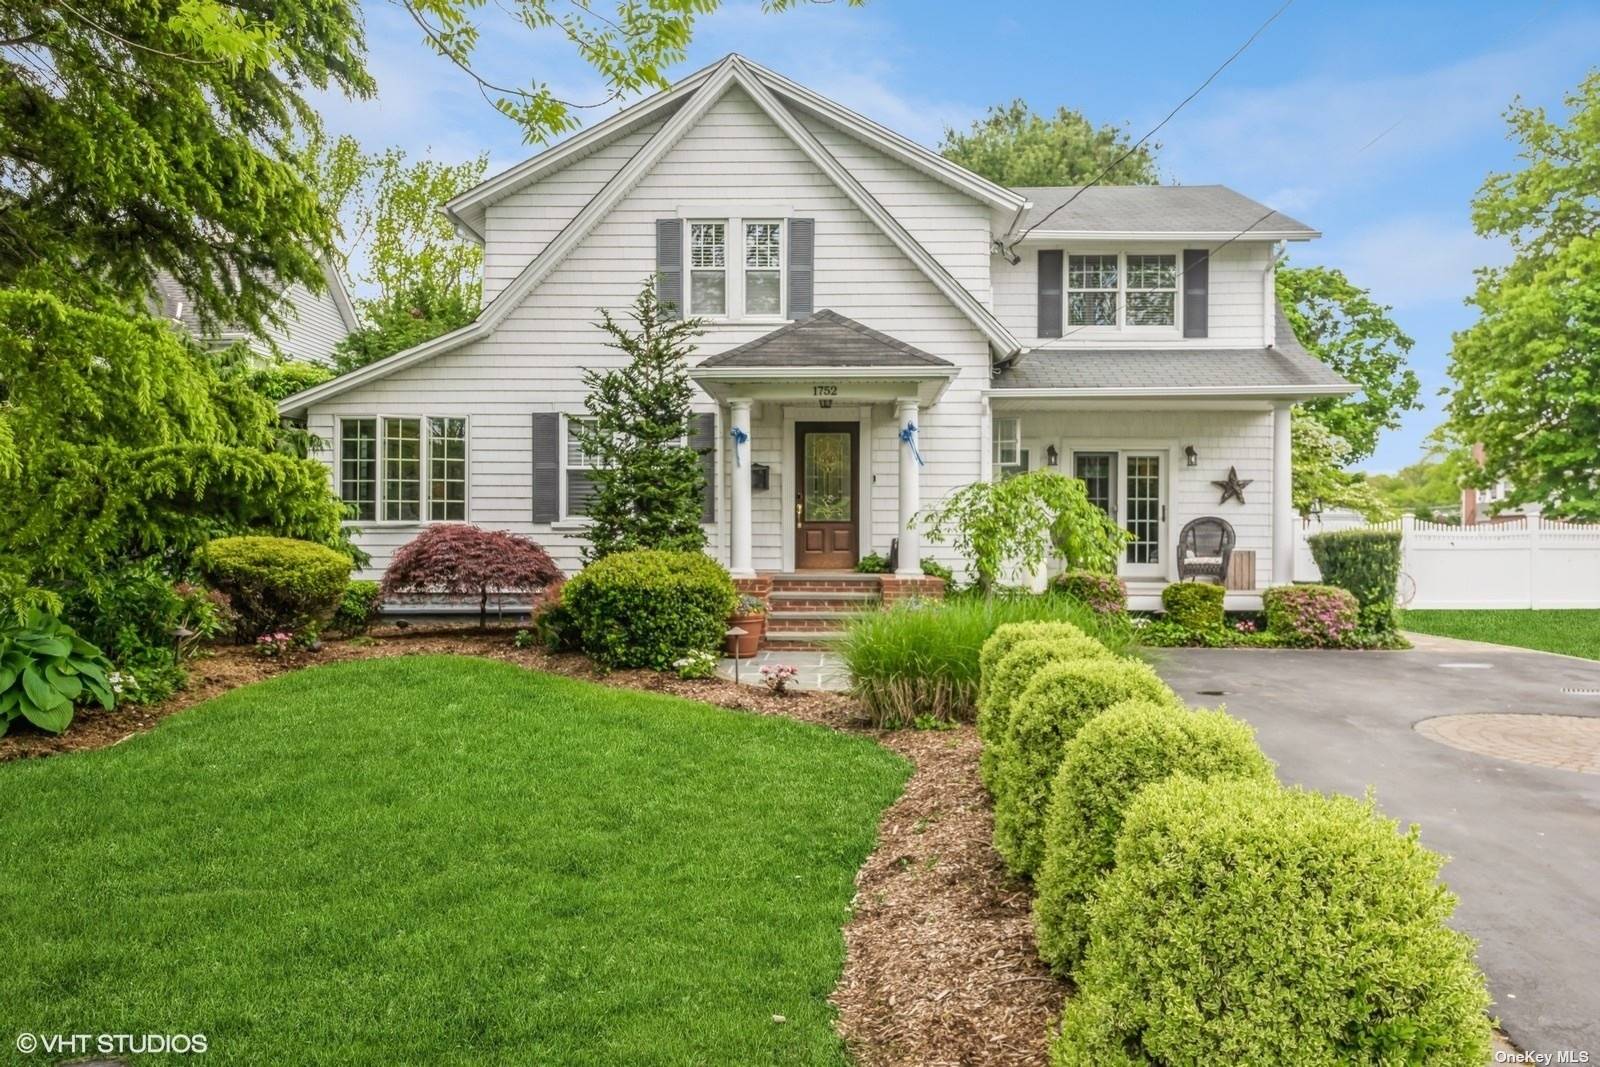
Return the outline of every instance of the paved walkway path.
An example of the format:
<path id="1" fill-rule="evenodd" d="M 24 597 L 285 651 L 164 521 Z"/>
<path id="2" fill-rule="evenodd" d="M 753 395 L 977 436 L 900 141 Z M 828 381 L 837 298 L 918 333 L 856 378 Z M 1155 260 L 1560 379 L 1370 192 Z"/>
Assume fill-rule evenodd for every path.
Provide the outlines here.
<path id="1" fill-rule="evenodd" d="M 763 650 L 754 657 L 737 661 L 737 680 L 746 684 L 761 685 L 760 667 L 768 665 L 788 664 L 800 669 L 796 687 L 806 690 L 821 690 L 844 691 L 849 688 L 849 677 L 838 654 L 830 651 Z M 736 679 L 735 661 L 725 657 L 719 663 L 718 674 L 724 678 Z"/>
<path id="2" fill-rule="evenodd" d="M 1535 765 L 1520 745 L 1506 742 L 1495 756 L 1436 741 L 1416 724 L 1441 716 L 1479 713 L 1531 717 L 1557 715 L 1600 720 L 1600 663 L 1505 647 L 1416 635 L 1416 650 L 1395 653 L 1176 649 L 1161 652 L 1156 668 L 1191 705 L 1222 705 L 1254 726 L 1284 781 L 1358 796 L 1373 784 L 1382 810 L 1405 823 L 1421 823 L 1423 843 L 1452 857 L 1443 877 L 1461 898 L 1454 923 L 1480 941 L 1480 956 L 1502 1024 L 1519 1047 L 1528 1052 L 1588 1051 L 1590 1063 L 1600 1058 L 1600 774 Z"/>

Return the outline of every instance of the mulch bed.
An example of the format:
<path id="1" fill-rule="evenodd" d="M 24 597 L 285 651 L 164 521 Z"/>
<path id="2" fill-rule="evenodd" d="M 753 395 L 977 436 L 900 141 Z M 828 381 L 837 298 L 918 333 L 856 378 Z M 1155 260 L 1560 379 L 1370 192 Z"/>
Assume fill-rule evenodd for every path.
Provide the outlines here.
<path id="1" fill-rule="evenodd" d="M 267 659 L 248 648 L 223 646 L 190 663 L 188 687 L 157 706 L 122 706 L 111 712 L 81 711 L 65 736 L 49 735 L 19 720 L 0 741 L 0 762 L 107 747 L 152 728 L 162 719 L 240 686 L 305 667 L 356 659 L 419 654 L 474 655 L 630 689 L 660 692 L 736 710 L 787 717 L 871 738 L 910 760 L 916 769 L 902 796 L 883 814 L 878 845 L 858 874 L 852 919 L 845 929 L 848 958 L 833 1000 L 839 1010 L 839 1029 L 856 1059 L 864 1065 L 1029 1065 L 1046 1063 L 1049 1038 L 1067 988 L 1044 968 L 1034 950 L 1027 888 L 1010 880 L 991 845 L 992 814 L 977 775 L 979 740 L 970 724 L 943 731 L 872 730 L 851 700 L 839 694 L 806 692 L 782 696 L 723 680 L 687 681 L 650 671 L 599 672 L 585 657 L 514 648 L 509 629 L 479 631 L 465 624 L 376 629 L 366 639 L 328 642 L 320 651 Z"/>

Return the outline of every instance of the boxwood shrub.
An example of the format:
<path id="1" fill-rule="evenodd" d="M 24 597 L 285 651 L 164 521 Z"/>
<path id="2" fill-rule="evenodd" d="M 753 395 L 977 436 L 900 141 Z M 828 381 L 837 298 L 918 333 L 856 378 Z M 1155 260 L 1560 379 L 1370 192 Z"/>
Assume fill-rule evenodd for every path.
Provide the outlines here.
<path id="1" fill-rule="evenodd" d="M 367 632 L 381 613 L 382 596 L 380 582 L 368 580 L 350 580 L 330 622 L 331 628 L 347 635 L 359 635 Z"/>
<path id="2" fill-rule="evenodd" d="M 980 705 L 986 700 L 991 680 L 1000 661 L 1019 644 L 1025 641 L 1048 637 L 1061 637 L 1071 639 L 1087 636 L 1081 628 L 1068 621 L 1027 621 L 1006 624 L 996 627 L 983 644 L 979 656 L 979 670 L 980 676 L 978 698 Z"/>
<path id="3" fill-rule="evenodd" d="M 1044 665 L 1015 700 L 1000 749 L 995 776 L 995 847 L 1014 874 L 1032 875 L 1043 857 L 1043 823 L 1049 795 L 1067 744 L 1088 721 L 1110 707 L 1127 700 L 1144 699 L 1182 712 L 1184 704 L 1150 667 L 1141 661 L 1121 659 L 1080 659 Z"/>
<path id="4" fill-rule="evenodd" d="M 564 585 L 561 603 L 569 614 L 583 649 L 596 663 L 609 668 L 647 667 L 663 671 L 690 652 L 715 652 L 721 645 L 738 596 L 730 576 L 718 563 L 699 551 L 637 550 L 615 553 L 588 565 Z"/>
<path id="5" fill-rule="evenodd" d="M 1306 584 L 1270 587 L 1262 593 L 1268 630 L 1277 644 L 1293 647 L 1339 647 L 1349 644 L 1359 629 L 1358 604 L 1354 596 L 1345 589 L 1327 585 Z"/>
<path id="6" fill-rule="evenodd" d="M 1066 747 L 1052 789 L 1043 830 L 1043 858 L 1037 873 L 1034 918 L 1039 955 L 1056 970 L 1068 974 L 1079 962 L 1087 939 L 1088 907 L 1100 878 L 1113 866 L 1115 845 L 1126 810 L 1143 788 L 1180 773 L 1197 779 L 1236 777 L 1272 782 L 1272 766 L 1256 744 L 1250 726 L 1219 711 L 1197 711 L 1175 714 L 1168 705 L 1141 700 L 1119 703 L 1087 722 Z"/>
<path id="7" fill-rule="evenodd" d="M 247 642 L 274 630 L 300 630 L 325 623 L 337 609 L 347 585 L 352 564 L 350 557 L 320 544 L 288 538 L 261 536 L 240 536 L 215 539 L 200 548 L 195 561 L 210 586 L 228 595 L 237 620 L 237 639 Z"/>
<path id="8" fill-rule="evenodd" d="M 1394 632 L 1397 628 L 1395 601 L 1401 562 L 1401 532 L 1394 530 L 1360 528 L 1326 532 L 1308 538 L 1312 555 L 1326 583 L 1348 590 L 1358 601 L 1361 629 L 1381 634 Z"/>
<path id="9" fill-rule="evenodd" d="M 1028 638 L 1014 644 L 985 675 L 989 680 L 989 688 L 979 711 L 978 730 L 982 746 L 980 753 L 980 778 L 991 793 L 995 793 L 999 763 L 1016 702 L 1023 691 L 1043 668 L 1053 663 L 1115 658 L 1101 644 L 1079 631 L 1077 635 L 1064 634 Z"/>
<path id="10" fill-rule="evenodd" d="M 1069 569 L 1057 576 L 1053 582 L 1055 588 L 1064 594 L 1088 606 L 1099 615 L 1114 616 L 1124 614 L 1127 610 L 1126 585 L 1115 575 L 1081 569 Z"/>
<path id="11" fill-rule="evenodd" d="M 1203 632 L 1223 628 L 1225 588 L 1218 584 L 1195 582 L 1178 582 L 1166 586 L 1162 593 L 1162 603 L 1167 620 L 1191 631 Z"/>
<path id="12" fill-rule="evenodd" d="M 1481 1066 L 1491 1054 L 1487 994 L 1469 939 L 1445 926 L 1456 899 L 1436 881 L 1442 861 L 1367 803 L 1260 783 L 1176 777 L 1144 789 L 1127 813 L 1111 870 L 1090 906 L 1090 940 L 1075 996 L 1067 1005 L 1052 1061 L 1059 1065 L 1211 1063 L 1290 1064 L 1305 1067 L 1366 1063 Z"/>

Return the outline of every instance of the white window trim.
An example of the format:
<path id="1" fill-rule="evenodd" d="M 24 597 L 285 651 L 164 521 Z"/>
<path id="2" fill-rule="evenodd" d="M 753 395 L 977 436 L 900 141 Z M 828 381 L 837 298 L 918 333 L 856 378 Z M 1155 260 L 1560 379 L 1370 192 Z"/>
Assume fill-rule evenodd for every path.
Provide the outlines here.
<path id="1" fill-rule="evenodd" d="M 784 321 L 787 309 L 787 237 L 788 227 L 784 219 L 773 217 L 747 217 L 738 220 L 738 231 L 740 239 L 739 258 L 739 269 L 740 307 L 744 321 Z M 751 268 L 746 263 L 748 232 L 748 226 L 758 224 L 776 224 L 778 228 L 776 268 Z M 757 314 L 749 312 L 747 302 L 747 287 L 748 273 L 753 270 L 769 272 L 775 270 L 778 277 L 779 306 L 777 312 Z"/>
<path id="2" fill-rule="evenodd" d="M 1005 415 L 995 415 L 992 420 L 991 446 L 992 460 L 995 471 L 1001 472 L 1008 468 L 1016 468 L 1021 464 L 1022 445 L 1021 416 Z M 1002 426 L 1007 420 L 1013 424 L 1014 431 L 1010 436 L 1009 443 L 1013 450 L 1013 458 L 1007 463 L 1003 458 L 1000 451 Z"/>
<path id="3" fill-rule="evenodd" d="M 343 503 L 343 426 L 346 421 L 372 419 L 377 421 L 377 464 L 375 494 L 375 520 L 352 519 L 347 521 L 364 528 L 410 528 L 472 521 L 472 418 L 466 414 L 434 412 L 421 414 L 403 413 L 365 413 L 336 416 L 333 473 L 336 493 Z M 385 501 L 385 424 L 390 419 L 417 419 L 421 424 L 419 520 L 388 520 L 383 518 Z M 431 508 L 430 482 L 431 444 L 428 423 L 429 418 L 463 419 L 465 435 L 464 484 L 465 488 L 464 515 L 463 519 L 435 520 L 428 518 Z"/>
<path id="4" fill-rule="evenodd" d="M 684 260 L 683 269 L 684 300 L 688 316 L 714 324 L 778 323 L 787 322 L 789 210 L 748 210 L 719 217 L 702 211 L 687 215 L 680 209 L 682 215 Z M 754 315 L 745 313 L 745 259 L 746 223 L 779 223 L 779 282 L 780 304 L 779 313 Z M 707 314 L 696 310 L 693 306 L 692 226 L 697 223 L 720 223 L 725 225 L 724 270 L 725 309 L 723 314 Z"/>
<path id="5" fill-rule="evenodd" d="M 1182 280 L 1183 262 L 1182 249 L 1165 247 L 1121 249 L 1087 246 L 1063 246 L 1062 323 L 1064 332 L 1090 339 L 1116 337 L 1140 339 L 1171 339 L 1183 337 L 1184 315 L 1183 284 Z M 1127 315 L 1129 290 L 1128 283 L 1128 259 L 1129 255 L 1142 256 L 1173 256 L 1175 271 L 1174 306 L 1174 320 L 1171 326 L 1141 326 L 1129 324 Z M 1071 257 L 1076 256 L 1113 256 L 1117 258 L 1116 325 L 1075 325 L 1071 323 L 1070 299 L 1073 292 L 1091 292 L 1097 290 L 1075 290 L 1070 287 Z M 1165 290 L 1137 290 L 1142 291 L 1169 291 Z"/>
<path id="6" fill-rule="evenodd" d="M 558 512 L 559 518 L 552 528 L 559 529 L 581 529 L 593 522 L 589 516 L 573 514 L 568 511 L 569 491 L 569 470 L 595 470 L 592 465 L 574 466 L 569 463 L 570 449 L 576 445 L 573 429 L 575 423 L 593 419 L 588 413 L 563 413 L 561 418 L 560 451 L 559 503 Z"/>

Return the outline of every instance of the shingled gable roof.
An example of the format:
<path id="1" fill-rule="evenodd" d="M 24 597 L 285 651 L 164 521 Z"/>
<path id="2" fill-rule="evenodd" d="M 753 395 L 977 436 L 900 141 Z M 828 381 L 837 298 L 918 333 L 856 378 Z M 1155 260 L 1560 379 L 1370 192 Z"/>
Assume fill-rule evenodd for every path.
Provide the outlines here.
<path id="1" fill-rule="evenodd" d="M 779 369 L 809 367 L 832 368 L 953 368 L 953 364 L 828 309 L 822 309 L 808 317 L 783 326 L 761 337 L 702 361 L 697 368 L 748 368 Z"/>
<path id="2" fill-rule="evenodd" d="M 998 209 L 1019 213 L 1027 203 L 1024 194 L 993 183 L 949 161 L 938 154 L 734 52 L 722 60 L 690 74 L 663 91 L 638 102 L 599 123 L 469 189 L 444 205 L 445 214 L 480 242 L 486 207 L 648 122 L 663 118 L 706 83 L 722 66 L 733 62 L 779 98 L 869 143 L 911 167 Z"/>
<path id="3" fill-rule="evenodd" d="M 656 131 L 548 245 L 468 325 L 287 398 L 278 405 L 280 413 L 288 415 L 462 345 L 489 336 L 588 234 L 730 87 L 740 87 L 793 142 L 838 187 L 976 328 L 1002 357 L 1021 351 L 1021 344 L 987 307 L 959 282 L 859 183 L 774 96 L 757 74 L 760 69 L 734 53 L 717 64 Z"/>
<path id="4" fill-rule="evenodd" d="M 1276 314 L 1276 345 L 1258 348 L 1234 349 L 1182 349 L 1080 348 L 1036 349 L 1021 356 L 998 376 L 991 387 L 991 395 L 1020 397 L 1048 395 L 1067 396 L 1246 395 L 1284 398 L 1350 395 L 1358 388 L 1302 348 L 1279 304 Z"/>

